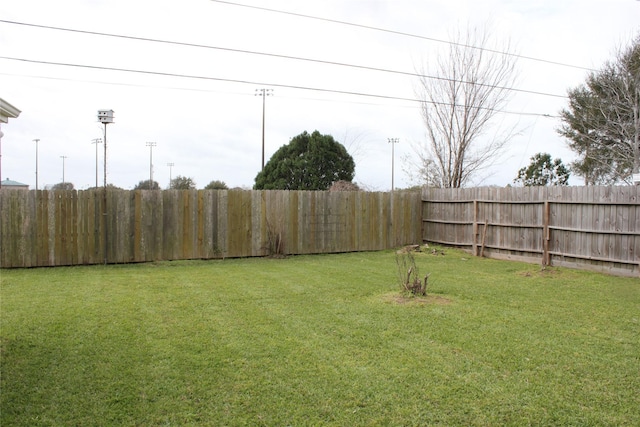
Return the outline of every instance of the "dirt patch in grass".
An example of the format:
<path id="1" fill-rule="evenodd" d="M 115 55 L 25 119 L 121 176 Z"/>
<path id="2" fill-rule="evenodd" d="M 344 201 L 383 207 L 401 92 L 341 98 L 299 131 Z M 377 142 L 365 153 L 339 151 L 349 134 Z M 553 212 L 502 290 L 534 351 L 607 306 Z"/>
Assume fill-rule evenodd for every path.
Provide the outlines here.
<path id="1" fill-rule="evenodd" d="M 392 294 L 387 294 L 382 297 L 384 302 L 399 305 L 448 305 L 452 303 L 452 300 L 443 296 L 437 295 L 428 294 L 427 296 L 414 296 L 404 295 L 397 293 L 390 293 Z"/>
<path id="2" fill-rule="evenodd" d="M 523 271 L 518 273 L 519 276 L 526 277 L 544 277 L 559 274 L 559 271 L 553 268 L 548 267 L 544 267 L 537 271 Z"/>

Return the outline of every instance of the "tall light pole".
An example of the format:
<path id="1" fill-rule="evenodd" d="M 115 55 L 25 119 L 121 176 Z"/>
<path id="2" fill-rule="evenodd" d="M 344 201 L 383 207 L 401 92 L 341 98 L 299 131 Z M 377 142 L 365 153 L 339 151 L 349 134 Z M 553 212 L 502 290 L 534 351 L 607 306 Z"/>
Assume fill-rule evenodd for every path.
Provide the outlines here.
<path id="1" fill-rule="evenodd" d="M 256 89 L 256 96 L 262 96 L 263 102 L 262 101 L 263 106 L 262 111 L 262 167 L 261 171 L 264 169 L 265 161 L 265 116 L 266 96 L 273 96 L 273 89 L 268 89 L 262 88 L 260 89 Z"/>
<path id="2" fill-rule="evenodd" d="M 172 187 L 172 167 L 176 165 L 174 164 L 176 163 L 170 162 L 166 164 L 169 167 L 170 171 L 170 178 L 169 189 L 173 188 Z"/>
<path id="3" fill-rule="evenodd" d="M 103 161 L 104 165 L 104 186 L 105 192 L 107 187 L 107 124 L 114 123 L 114 110 L 98 110 L 98 121 L 104 124 L 104 139 L 103 137 L 104 145 L 104 157 Z M 106 199 L 106 192 L 105 194 L 105 201 Z"/>
<path id="4" fill-rule="evenodd" d="M 102 212 L 104 220 L 103 231 L 103 242 L 104 246 L 103 248 L 104 264 L 108 264 L 108 241 L 109 233 L 108 235 L 107 206 L 107 124 L 114 123 L 114 110 L 98 110 L 98 121 L 104 124 L 104 136 L 103 140 L 104 148 L 104 156 L 103 160 L 104 166 L 104 178 L 103 201 L 103 212 Z"/>
<path id="5" fill-rule="evenodd" d="M 157 145 L 157 143 L 155 142 L 146 142 L 146 147 L 147 145 L 150 149 L 150 179 L 149 183 L 150 189 L 153 189 L 153 166 L 152 157 L 153 147 Z"/>
<path id="6" fill-rule="evenodd" d="M 391 172 L 391 190 L 393 193 L 394 189 L 394 148 L 395 144 L 399 143 L 399 138 L 388 138 L 388 143 L 390 143 L 392 147 L 392 151 Z"/>
<path id="7" fill-rule="evenodd" d="M 101 138 L 97 138 L 92 140 L 92 144 L 95 144 L 96 150 L 96 158 L 95 162 L 96 166 L 96 180 L 95 187 L 98 188 L 98 144 L 102 143 L 102 139 Z"/>
<path id="8" fill-rule="evenodd" d="M 36 146 L 36 150 L 35 155 L 36 153 L 35 162 L 35 167 L 36 165 L 35 174 L 36 179 L 35 184 L 36 182 L 35 186 L 36 192 L 38 189 L 38 144 L 40 140 L 41 139 L 34 139 L 33 141 L 35 142 Z"/>
<path id="9" fill-rule="evenodd" d="M 64 188 L 65 181 L 65 159 L 68 157 L 63 155 L 59 157 L 62 158 L 62 182 Z"/>

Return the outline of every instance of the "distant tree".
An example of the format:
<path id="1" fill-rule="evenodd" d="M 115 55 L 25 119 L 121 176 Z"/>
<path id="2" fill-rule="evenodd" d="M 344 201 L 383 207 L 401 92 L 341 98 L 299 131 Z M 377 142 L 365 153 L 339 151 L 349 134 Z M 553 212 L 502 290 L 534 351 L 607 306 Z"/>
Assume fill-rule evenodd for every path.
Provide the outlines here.
<path id="1" fill-rule="evenodd" d="M 329 191 L 361 191 L 360 187 L 355 183 L 348 181 L 343 180 L 339 180 L 339 181 L 334 182 L 329 189 Z"/>
<path id="2" fill-rule="evenodd" d="M 327 190 L 333 182 L 341 180 L 352 182 L 355 172 L 355 162 L 344 146 L 338 142 L 330 135 L 322 135 L 317 130 L 310 134 L 305 132 L 291 139 L 290 143 L 281 147 L 271 158 L 260 173 L 256 176 L 254 189 L 315 190 Z"/>
<path id="3" fill-rule="evenodd" d="M 217 180 L 213 180 L 203 188 L 206 190 L 227 190 L 228 188 L 227 184 L 223 181 Z"/>
<path id="4" fill-rule="evenodd" d="M 147 180 L 143 180 L 138 183 L 134 188 L 134 190 L 159 190 L 160 186 L 158 182 L 154 181 Z"/>
<path id="5" fill-rule="evenodd" d="M 178 175 L 176 178 L 172 179 L 170 188 L 178 190 L 190 190 L 196 188 L 196 183 L 192 178 Z"/>
<path id="6" fill-rule="evenodd" d="M 122 188 L 115 185 L 116 184 L 108 183 L 107 186 L 108 189 L 121 190 L 122 190 Z M 101 186 L 96 187 L 94 186 L 89 188 L 91 190 L 102 189 L 105 187 Z"/>
<path id="7" fill-rule="evenodd" d="M 406 192 L 421 192 L 423 186 L 421 185 L 415 185 L 405 188 L 399 188 L 401 189 L 396 188 L 395 191 Z"/>
<path id="8" fill-rule="evenodd" d="M 51 187 L 53 191 L 54 190 L 74 190 L 74 186 L 72 183 L 68 182 L 63 182 L 55 184 Z"/>
<path id="9" fill-rule="evenodd" d="M 568 185 L 568 181 L 570 176 L 570 170 L 562 162 L 559 158 L 552 160 L 551 155 L 547 153 L 538 153 L 531 158 L 531 162 L 529 166 L 520 169 L 514 183 L 521 183 L 525 186 Z"/>
<path id="10" fill-rule="evenodd" d="M 559 134 L 567 138 L 569 147 L 578 155 L 578 159 L 571 164 L 572 170 L 578 175 L 583 177 L 587 185 L 612 184 L 619 182 L 631 182 L 632 173 L 640 173 L 640 34 L 629 46 L 619 50 L 614 60 L 606 63 L 603 68 L 587 75 L 586 83 L 568 91 L 569 107 L 561 111 L 562 126 L 557 130 Z"/>

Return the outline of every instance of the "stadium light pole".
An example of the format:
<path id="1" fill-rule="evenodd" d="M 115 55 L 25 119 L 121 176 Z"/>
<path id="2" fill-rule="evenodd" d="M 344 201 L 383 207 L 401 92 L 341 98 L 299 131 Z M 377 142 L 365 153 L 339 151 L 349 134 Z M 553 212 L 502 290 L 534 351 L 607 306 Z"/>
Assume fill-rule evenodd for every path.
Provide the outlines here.
<path id="1" fill-rule="evenodd" d="M 265 118 L 266 96 L 273 96 L 273 89 L 268 89 L 263 88 L 259 89 L 256 89 L 256 96 L 262 96 L 262 155 L 262 166 L 261 170 L 264 170 L 265 162 Z"/>
<path id="2" fill-rule="evenodd" d="M 169 189 L 173 188 L 172 187 L 172 167 L 176 165 L 174 164 L 176 163 L 170 162 L 166 164 L 169 167 L 170 171 L 170 178 Z"/>
<path id="3" fill-rule="evenodd" d="M 150 181 L 149 183 L 150 189 L 153 189 L 153 164 L 152 157 L 153 147 L 157 145 L 157 143 L 155 142 L 146 142 L 146 147 L 147 145 L 150 149 Z"/>
<path id="4" fill-rule="evenodd" d="M 35 186 L 36 192 L 38 189 L 38 144 L 40 140 L 41 139 L 35 139 L 32 141 L 34 141 L 36 145 L 36 149 L 35 154 L 36 154 L 35 161 L 35 168 L 36 166 L 35 173 L 36 182 L 35 180 Z"/>
<path id="5" fill-rule="evenodd" d="M 107 124 L 114 123 L 114 110 L 98 110 L 98 121 L 104 125 L 104 136 L 103 140 L 104 148 L 104 156 L 103 160 L 104 168 L 104 177 L 103 200 L 103 212 L 102 212 L 104 220 L 103 233 L 103 241 L 104 245 L 103 249 L 104 261 L 105 266 L 108 262 L 108 236 L 107 205 Z"/>
<path id="6" fill-rule="evenodd" d="M 104 146 L 104 157 L 103 161 L 104 165 L 104 185 L 105 191 L 107 186 L 107 124 L 114 123 L 114 110 L 98 110 L 98 121 L 104 125 L 104 136 L 103 140 Z M 106 199 L 106 193 L 105 196 Z"/>
<path id="7" fill-rule="evenodd" d="M 395 144 L 399 143 L 399 138 L 388 138 L 388 143 L 390 143 L 392 148 L 392 152 L 391 171 L 391 190 L 393 193 L 394 189 L 394 148 Z"/>
<path id="8" fill-rule="evenodd" d="M 62 182 L 64 188 L 65 180 L 65 159 L 68 158 L 67 156 L 63 155 L 59 157 L 62 158 Z"/>

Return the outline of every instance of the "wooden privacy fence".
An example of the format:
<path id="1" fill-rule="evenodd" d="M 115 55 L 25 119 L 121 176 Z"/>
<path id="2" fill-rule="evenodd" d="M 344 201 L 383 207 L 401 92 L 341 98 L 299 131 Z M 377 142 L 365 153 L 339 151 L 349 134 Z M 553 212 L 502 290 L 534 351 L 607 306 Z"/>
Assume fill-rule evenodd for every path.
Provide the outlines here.
<path id="1" fill-rule="evenodd" d="M 372 193 L 366 192 L 254 191 L 198 190 L 132 191 L 109 189 L 106 193 L 102 190 L 72 191 L 0 191 L 0 268 L 139 262 L 147 261 L 262 256 L 278 252 L 284 254 L 303 254 L 379 250 L 420 241 L 420 217 L 421 201 L 419 192 Z"/>
<path id="2" fill-rule="evenodd" d="M 635 276 L 640 275 L 640 186 L 588 187 L 535 187 L 515 188 L 423 189 L 423 240 L 466 248 L 475 255 L 540 262 L 544 265 L 560 265 L 604 271 L 616 274 Z"/>

